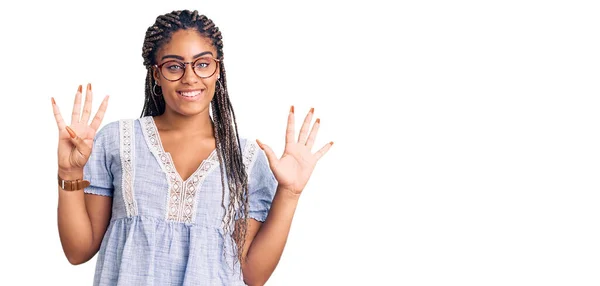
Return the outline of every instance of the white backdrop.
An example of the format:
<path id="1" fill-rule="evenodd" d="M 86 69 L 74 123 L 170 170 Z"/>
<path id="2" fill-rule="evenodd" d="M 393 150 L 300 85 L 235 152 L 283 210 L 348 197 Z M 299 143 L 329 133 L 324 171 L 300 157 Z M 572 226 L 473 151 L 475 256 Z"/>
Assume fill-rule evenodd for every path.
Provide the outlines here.
<path id="1" fill-rule="evenodd" d="M 1 24 L 2 141 L 3 157 L 2 234 L 0 238 L 1 285 L 91 285 L 96 258 L 81 266 L 71 266 L 62 253 L 56 225 L 56 128 L 49 99 L 53 96 L 68 119 L 77 85 L 91 82 L 96 95 L 94 111 L 105 94 L 112 96 L 103 125 L 114 120 L 139 117 L 142 109 L 145 71 L 140 57 L 144 33 L 158 15 L 179 9 L 196 9 L 215 21 L 223 33 L 228 82 L 242 136 L 260 139 L 281 153 L 288 107 L 294 104 L 301 119 L 311 106 L 322 122 L 317 147 L 334 140 L 334 146 L 320 162 L 301 199 L 283 257 L 267 285 L 600 285 L 600 248 L 600 84 L 600 8 L 592 1 L 408 1 L 391 6 L 371 1 L 354 2 L 241 3 L 214 1 L 166 1 L 131 4 L 125 1 L 74 2 L 70 5 L 53 1 L 18 1 L 10 8 L 3 2 Z"/>

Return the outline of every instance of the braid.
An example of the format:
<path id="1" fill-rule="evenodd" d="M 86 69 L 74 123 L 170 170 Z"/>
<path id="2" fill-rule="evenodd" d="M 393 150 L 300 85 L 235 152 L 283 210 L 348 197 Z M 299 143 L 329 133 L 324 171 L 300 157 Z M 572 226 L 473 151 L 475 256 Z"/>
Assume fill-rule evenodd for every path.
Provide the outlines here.
<path id="1" fill-rule="evenodd" d="M 242 158 L 241 146 L 234 111 L 228 93 L 225 69 L 223 61 L 223 43 L 221 33 L 216 25 L 204 15 L 199 15 L 197 11 L 182 10 L 184 11 L 175 11 L 157 17 L 155 23 L 147 29 L 142 50 L 143 63 L 147 69 L 147 74 L 145 84 L 145 97 L 143 110 L 141 116 L 155 116 L 163 114 L 165 110 L 165 100 L 159 92 L 154 96 L 156 82 L 153 76 L 153 66 L 156 62 L 156 55 L 159 49 L 170 40 L 173 33 L 182 29 L 195 29 L 204 37 L 210 39 L 217 51 L 217 57 L 220 61 L 220 78 L 217 82 L 214 96 L 211 102 L 214 133 L 221 175 L 221 182 L 223 189 L 221 205 L 224 211 L 223 224 L 224 233 L 232 235 L 232 248 L 236 250 L 238 261 L 242 259 L 242 252 L 244 245 L 247 228 L 248 208 L 248 178 Z M 226 189 L 229 194 L 229 204 L 225 205 Z M 236 219 L 240 219 L 244 223 L 236 224 Z M 227 179 L 227 188 L 225 188 L 225 175 Z"/>

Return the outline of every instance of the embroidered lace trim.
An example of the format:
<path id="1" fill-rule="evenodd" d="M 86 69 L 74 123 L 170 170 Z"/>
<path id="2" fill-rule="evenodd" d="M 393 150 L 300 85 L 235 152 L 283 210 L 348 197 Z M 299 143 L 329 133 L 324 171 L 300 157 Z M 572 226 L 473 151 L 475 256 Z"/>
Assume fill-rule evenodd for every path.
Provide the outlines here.
<path id="1" fill-rule="evenodd" d="M 254 164 L 256 157 L 258 153 L 257 151 L 259 147 L 258 147 L 257 143 L 248 140 L 243 151 L 243 163 L 245 167 L 245 170 L 248 175 L 248 178 L 250 178 L 250 173 Z"/>
<path id="2" fill-rule="evenodd" d="M 133 120 L 119 120 L 120 130 L 120 155 L 123 172 L 122 177 L 122 191 L 123 199 L 125 203 L 126 211 L 128 217 L 135 216 L 138 214 L 137 207 L 134 197 L 134 190 L 133 186 L 134 182 L 134 170 L 133 166 L 134 158 L 134 143 Z"/>
<path id="3" fill-rule="evenodd" d="M 155 124 L 153 118 L 148 116 L 140 119 L 142 123 L 144 136 L 153 154 L 166 175 L 169 187 L 169 194 L 167 198 L 167 208 L 166 219 L 172 221 L 187 223 L 194 223 L 196 211 L 196 194 L 209 172 L 218 165 L 216 149 L 211 153 L 208 158 L 203 161 L 199 167 L 187 180 L 183 181 L 177 172 L 170 154 L 164 150 Z"/>

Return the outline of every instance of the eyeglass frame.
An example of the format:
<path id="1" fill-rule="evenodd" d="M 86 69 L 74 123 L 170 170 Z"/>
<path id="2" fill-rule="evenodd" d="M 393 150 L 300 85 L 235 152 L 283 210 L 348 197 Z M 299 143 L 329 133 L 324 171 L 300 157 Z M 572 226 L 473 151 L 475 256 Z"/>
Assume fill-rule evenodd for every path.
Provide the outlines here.
<path id="1" fill-rule="evenodd" d="M 153 65 L 153 67 L 157 68 L 158 71 L 161 76 L 166 80 L 171 82 L 175 82 L 180 80 L 184 77 L 187 70 L 187 65 L 189 64 L 190 65 L 194 63 L 203 58 L 209 58 L 213 60 L 217 63 L 217 67 L 216 67 L 214 72 L 209 76 L 203 77 L 198 75 L 192 65 L 192 69 L 193 71 L 196 76 L 203 79 L 212 77 L 220 66 L 221 64 L 221 59 L 217 59 L 210 57 L 202 57 L 190 62 L 184 62 L 176 60 L 170 60 L 166 61 L 159 65 L 157 64 Z M 170 62 L 175 62 L 180 63 L 184 65 L 183 73 L 181 77 L 175 80 L 171 80 L 167 78 L 164 75 L 161 70 L 164 65 Z"/>

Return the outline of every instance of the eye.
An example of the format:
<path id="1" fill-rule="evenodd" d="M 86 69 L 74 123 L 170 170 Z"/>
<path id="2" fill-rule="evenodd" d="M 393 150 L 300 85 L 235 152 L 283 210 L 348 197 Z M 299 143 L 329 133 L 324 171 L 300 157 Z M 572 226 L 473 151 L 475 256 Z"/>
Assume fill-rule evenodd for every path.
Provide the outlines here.
<path id="1" fill-rule="evenodd" d="M 164 63 L 163 63 L 161 68 L 163 73 L 181 73 L 185 68 L 183 64 L 177 61 L 168 61 Z"/>
<path id="2" fill-rule="evenodd" d="M 212 58 L 208 57 L 201 57 L 195 61 L 195 64 L 194 69 L 201 70 L 211 69 L 214 61 Z"/>
<path id="3" fill-rule="evenodd" d="M 203 69 L 204 69 L 210 66 L 210 63 L 208 62 L 197 62 L 196 64 L 196 68 Z"/>
<path id="4" fill-rule="evenodd" d="M 166 70 L 171 71 L 178 71 L 183 69 L 183 67 L 177 64 L 169 64 L 165 65 Z"/>

